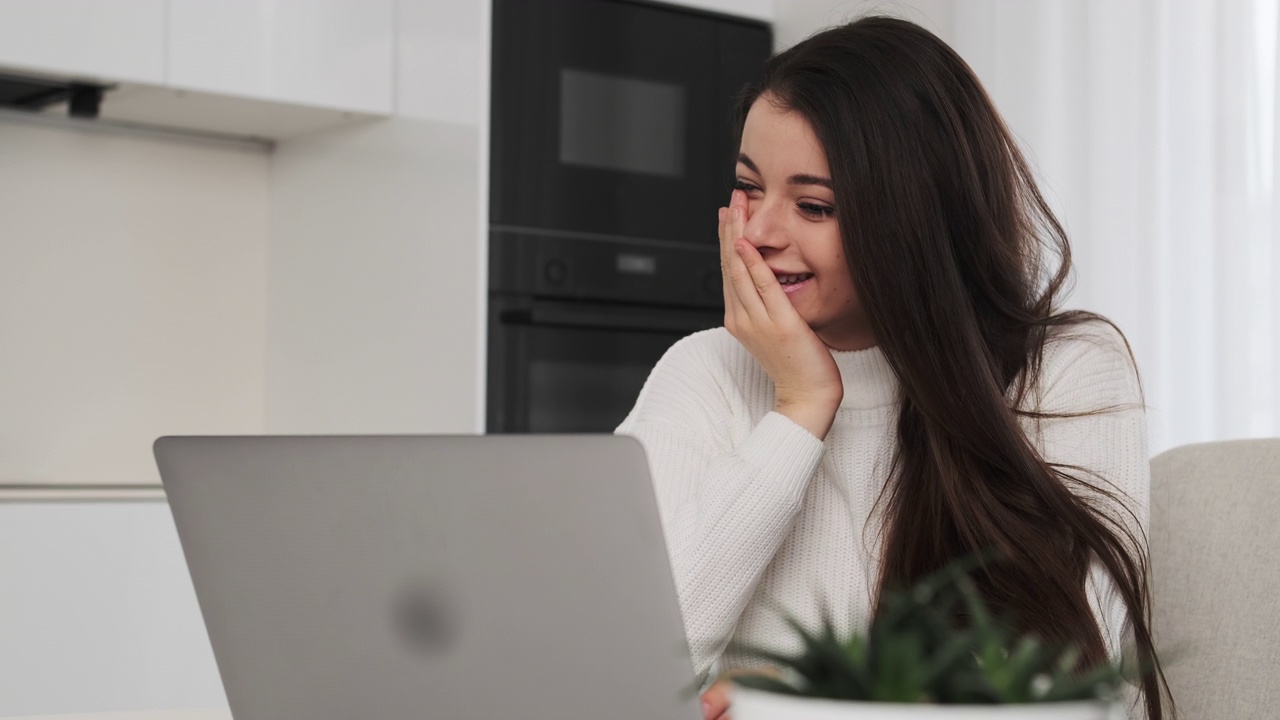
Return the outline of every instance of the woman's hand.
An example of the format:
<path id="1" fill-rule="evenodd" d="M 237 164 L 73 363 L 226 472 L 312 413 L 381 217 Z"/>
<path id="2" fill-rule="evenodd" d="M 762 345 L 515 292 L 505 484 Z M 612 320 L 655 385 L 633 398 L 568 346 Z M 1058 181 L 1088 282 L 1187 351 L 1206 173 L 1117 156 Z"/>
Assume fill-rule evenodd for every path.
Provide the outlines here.
<path id="1" fill-rule="evenodd" d="M 731 680 L 723 679 L 717 681 L 706 690 L 701 697 L 704 720 L 730 720 L 727 714 L 730 702 L 729 696 Z"/>
<path id="2" fill-rule="evenodd" d="M 781 677 L 781 673 L 776 667 L 763 667 L 730 671 L 724 674 L 701 695 L 703 713 L 705 720 L 731 720 L 728 714 L 730 703 L 732 676 L 756 674 L 767 675 L 774 677 Z"/>
<path id="3" fill-rule="evenodd" d="M 776 385 L 775 410 L 791 419 L 821 439 L 825 438 L 843 395 L 842 380 L 831 352 L 795 309 L 773 273 L 755 247 L 743 237 L 748 211 L 745 193 L 734 189 L 729 208 L 720 208 L 720 242 L 724 279 L 725 327 L 756 359 Z"/>

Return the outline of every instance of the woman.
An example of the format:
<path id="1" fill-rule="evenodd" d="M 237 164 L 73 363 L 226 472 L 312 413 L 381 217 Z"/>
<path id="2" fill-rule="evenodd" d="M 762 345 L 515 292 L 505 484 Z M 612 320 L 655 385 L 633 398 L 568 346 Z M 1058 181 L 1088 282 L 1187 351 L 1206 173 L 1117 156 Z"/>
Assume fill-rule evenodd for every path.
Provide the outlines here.
<path id="1" fill-rule="evenodd" d="M 1078 645 L 1085 666 L 1118 658 L 1122 645 L 1135 645 L 1139 661 L 1154 664 L 1145 546 L 1150 477 L 1141 389 L 1127 344 L 1117 329 L 1097 315 L 1058 309 L 1071 268 L 1067 238 L 1040 194 L 1014 140 L 969 67 L 941 40 L 907 21 L 871 16 L 821 33 L 769 60 L 761 83 L 745 91 L 735 120 L 740 142 L 730 206 L 719 211 L 726 326 L 684 338 L 656 365 L 619 433 L 638 437 L 649 456 L 693 660 L 702 679 L 717 660 L 725 671 L 746 666 L 745 659 L 724 651 L 729 641 L 792 650 L 792 636 L 772 608 L 776 600 L 805 622 L 815 623 L 823 600 L 845 633 L 866 626 L 884 589 L 902 586 L 971 551 L 995 549 L 1003 559 L 984 568 L 977 579 L 989 605 L 1047 640 Z M 1156 677 L 1141 682 L 1147 716 L 1164 718 Z M 702 696 L 708 717 L 721 716 L 727 705 L 722 684 Z"/>

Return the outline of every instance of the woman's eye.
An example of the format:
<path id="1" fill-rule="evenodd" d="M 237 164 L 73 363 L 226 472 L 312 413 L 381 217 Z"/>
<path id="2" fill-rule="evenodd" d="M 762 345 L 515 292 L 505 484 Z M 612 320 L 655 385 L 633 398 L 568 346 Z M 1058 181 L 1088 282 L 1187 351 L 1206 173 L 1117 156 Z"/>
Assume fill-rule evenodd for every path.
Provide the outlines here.
<path id="1" fill-rule="evenodd" d="M 835 210 L 833 207 L 808 203 L 797 203 L 797 207 L 801 210 L 802 213 L 810 217 L 817 218 L 833 217 Z"/>
<path id="2" fill-rule="evenodd" d="M 812 219 L 824 219 L 834 216 L 835 211 L 834 207 L 810 203 L 801 202 L 795 205 L 803 215 Z M 733 188 L 749 194 L 760 190 L 757 186 L 740 179 L 736 179 L 733 184 Z"/>

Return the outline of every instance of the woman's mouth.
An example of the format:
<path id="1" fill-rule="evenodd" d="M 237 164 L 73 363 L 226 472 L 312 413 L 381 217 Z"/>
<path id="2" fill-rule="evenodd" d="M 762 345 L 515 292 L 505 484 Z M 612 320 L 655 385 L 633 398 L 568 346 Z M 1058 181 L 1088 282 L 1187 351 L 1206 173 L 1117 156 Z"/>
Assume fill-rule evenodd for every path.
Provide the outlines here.
<path id="1" fill-rule="evenodd" d="M 814 276 L 812 272 L 792 275 L 778 275 L 778 280 L 784 292 L 790 295 L 799 291 L 808 285 Z"/>

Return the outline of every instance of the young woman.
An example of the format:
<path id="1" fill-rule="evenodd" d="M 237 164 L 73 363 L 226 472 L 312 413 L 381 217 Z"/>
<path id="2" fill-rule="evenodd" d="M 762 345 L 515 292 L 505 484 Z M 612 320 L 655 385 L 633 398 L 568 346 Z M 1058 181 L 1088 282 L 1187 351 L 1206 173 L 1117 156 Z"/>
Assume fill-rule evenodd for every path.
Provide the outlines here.
<path id="1" fill-rule="evenodd" d="M 1058 307 L 1071 270 L 1067 237 L 1038 191 L 1017 144 L 969 67 L 948 46 L 916 24 L 871 16 L 818 34 L 768 61 L 761 83 L 745 92 L 735 121 L 740 138 L 732 199 L 719 211 L 726 325 L 680 340 L 657 364 L 619 433 L 638 437 L 648 452 L 693 660 L 702 679 L 717 660 L 724 671 L 747 665 L 725 648 L 729 641 L 793 650 L 793 638 L 771 605 L 779 601 L 804 622 L 816 623 L 824 600 L 843 632 L 865 628 L 884 589 L 909 583 L 957 557 L 988 549 L 1001 555 L 975 578 L 992 608 L 1051 642 L 1075 643 L 1086 666 L 1115 659 L 1128 644 L 1147 665 L 1154 663 L 1146 569 L 1149 468 L 1143 400 L 1127 343 L 1109 321 Z M 1155 720 L 1166 717 L 1154 675 L 1141 682 L 1146 715 Z M 725 712 L 725 691 L 719 684 L 703 694 L 708 718 Z"/>

